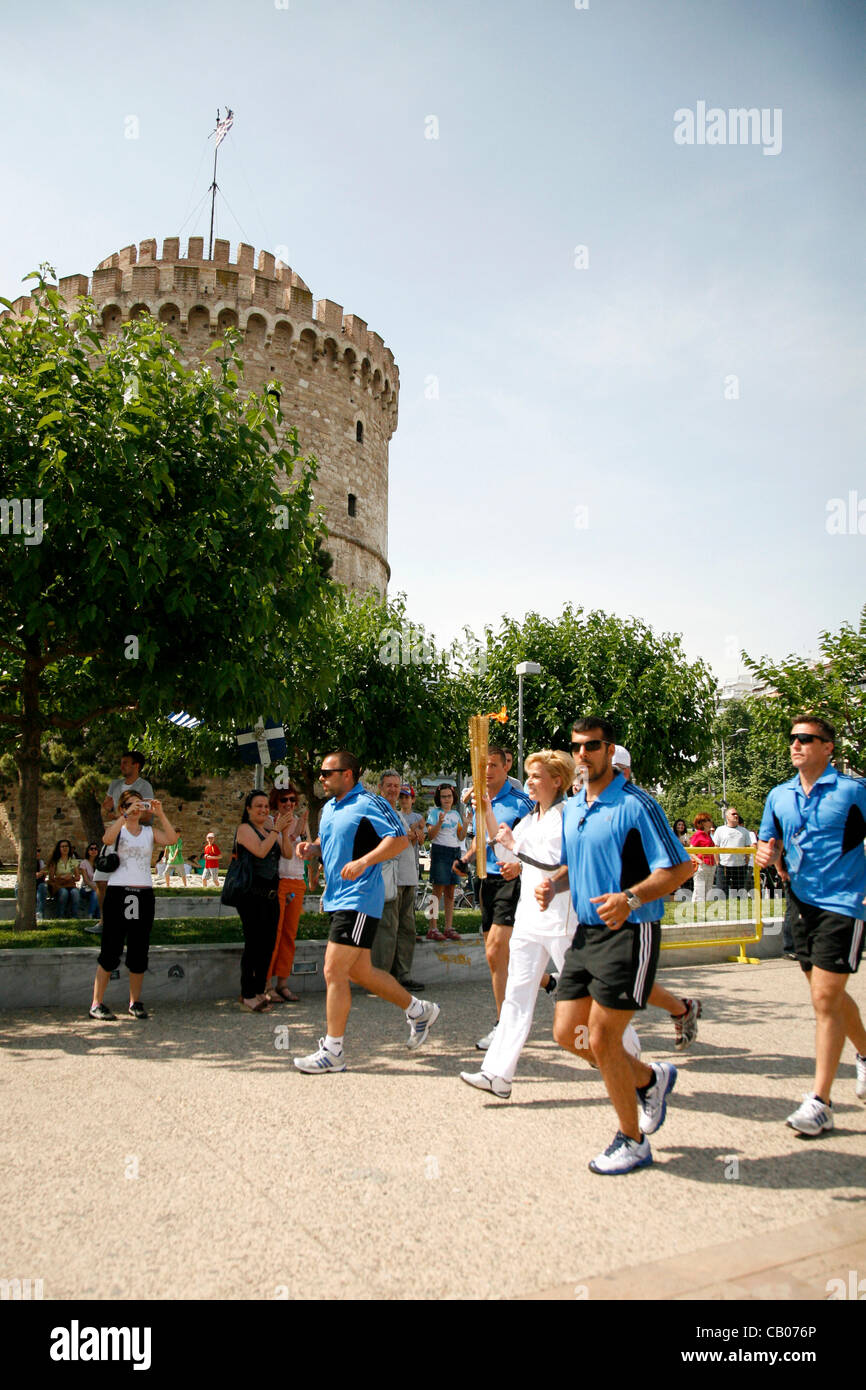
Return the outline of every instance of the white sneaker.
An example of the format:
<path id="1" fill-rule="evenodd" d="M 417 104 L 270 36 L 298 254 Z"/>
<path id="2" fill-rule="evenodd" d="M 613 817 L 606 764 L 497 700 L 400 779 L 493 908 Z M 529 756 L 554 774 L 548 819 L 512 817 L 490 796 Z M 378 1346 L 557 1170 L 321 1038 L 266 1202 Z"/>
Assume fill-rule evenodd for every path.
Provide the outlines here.
<path id="1" fill-rule="evenodd" d="M 505 1100 L 509 1098 L 511 1093 L 511 1083 L 501 1077 L 489 1077 L 482 1072 L 476 1073 L 460 1072 L 460 1079 L 469 1085 L 477 1089 L 491 1094 L 501 1099 Z"/>
<path id="2" fill-rule="evenodd" d="M 476 1049 L 480 1051 L 487 1051 L 492 1044 L 495 1034 L 496 1025 L 495 1024 L 488 1034 L 476 1042 Z"/>
<path id="3" fill-rule="evenodd" d="M 855 1052 L 856 1079 L 855 1086 L 856 1095 L 860 1098 L 866 1098 L 866 1057 Z"/>
<path id="4" fill-rule="evenodd" d="M 304 1057 L 297 1057 L 293 1059 L 295 1067 L 300 1071 L 309 1074 L 313 1074 L 329 1072 L 342 1072 L 346 1070 L 346 1064 L 342 1050 L 339 1055 L 335 1055 L 326 1048 L 324 1038 L 320 1038 L 317 1052 Z"/>
<path id="5" fill-rule="evenodd" d="M 418 1048 L 427 1040 L 430 1029 L 437 1020 L 441 1011 L 438 1004 L 422 1000 L 423 1012 L 416 1018 L 408 1017 L 410 1032 L 407 1042 L 407 1049 L 414 1050 Z"/>
<path id="6" fill-rule="evenodd" d="M 622 1039 L 624 1050 L 635 1058 L 639 1060 L 641 1053 L 641 1045 L 639 1036 L 633 1026 L 629 1024 L 624 1031 Z"/>
<path id="7" fill-rule="evenodd" d="M 650 1063 L 655 1079 L 642 1098 L 638 1091 L 638 1116 L 640 1127 L 645 1136 L 654 1133 L 662 1126 L 666 1117 L 666 1107 L 667 1097 L 676 1084 L 678 1072 L 675 1066 L 665 1063 Z"/>
<path id="8" fill-rule="evenodd" d="M 817 1136 L 823 1132 L 832 1130 L 834 1126 L 832 1107 L 825 1105 L 815 1094 L 806 1094 L 800 1107 L 786 1119 L 786 1124 L 798 1132 L 808 1136 Z"/>
<path id="9" fill-rule="evenodd" d="M 645 1135 L 640 1142 L 630 1139 L 619 1130 L 614 1139 L 605 1151 L 589 1163 L 590 1170 L 601 1175 L 620 1175 L 651 1164 L 653 1160 L 648 1140 Z"/>

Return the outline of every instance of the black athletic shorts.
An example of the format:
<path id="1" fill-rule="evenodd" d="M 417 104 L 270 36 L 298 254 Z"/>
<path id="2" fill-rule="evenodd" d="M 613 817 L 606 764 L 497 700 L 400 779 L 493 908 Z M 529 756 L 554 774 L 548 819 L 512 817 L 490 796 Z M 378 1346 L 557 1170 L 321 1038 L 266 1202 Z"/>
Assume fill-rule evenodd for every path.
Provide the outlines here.
<path id="1" fill-rule="evenodd" d="M 607 1008 L 632 1011 L 644 1009 L 653 984 L 658 963 L 661 939 L 660 921 L 625 925 L 615 931 L 601 924 L 579 924 L 558 979 L 556 1002 L 577 1000 L 588 996 Z"/>
<path id="2" fill-rule="evenodd" d="M 124 946 L 126 944 L 126 966 L 131 973 L 142 974 L 148 969 L 149 945 L 155 910 L 155 894 L 151 887 L 133 887 L 107 884 L 104 898 L 101 943 L 98 964 L 110 973 L 119 967 Z"/>
<path id="3" fill-rule="evenodd" d="M 790 893 L 790 898 L 796 910 L 792 915 L 791 926 L 794 948 L 803 971 L 808 972 L 815 966 L 828 972 L 843 974 L 856 973 L 864 947 L 864 921 L 802 902 Z"/>
<path id="4" fill-rule="evenodd" d="M 355 910 L 341 910 L 330 913 L 330 921 L 329 940 L 339 944 L 370 950 L 381 919 Z"/>
<path id="5" fill-rule="evenodd" d="M 482 932 L 486 933 L 494 924 L 513 928 L 516 910 L 520 894 L 520 876 L 507 882 L 499 875 L 490 875 L 485 879 L 480 881 L 480 900 Z"/>

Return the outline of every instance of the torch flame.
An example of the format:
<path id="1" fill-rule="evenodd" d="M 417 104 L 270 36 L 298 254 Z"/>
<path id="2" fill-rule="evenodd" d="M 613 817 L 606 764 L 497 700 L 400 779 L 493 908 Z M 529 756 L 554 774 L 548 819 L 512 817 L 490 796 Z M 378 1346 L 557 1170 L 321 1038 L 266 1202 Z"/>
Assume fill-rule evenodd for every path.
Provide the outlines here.
<path id="1" fill-rule="evenodd" d="M 506 706 L 504 703 L 501 710 L 499 713 L 491 712 L 488 717 L 502 724 L 507 723 L 507 713 Z"/>

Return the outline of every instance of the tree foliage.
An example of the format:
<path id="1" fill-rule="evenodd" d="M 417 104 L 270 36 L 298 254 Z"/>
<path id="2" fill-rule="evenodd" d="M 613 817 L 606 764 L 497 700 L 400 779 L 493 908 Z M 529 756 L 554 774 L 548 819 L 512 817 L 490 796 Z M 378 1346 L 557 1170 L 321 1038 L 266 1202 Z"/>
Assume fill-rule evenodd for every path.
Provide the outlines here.
<path id="1" fill-rule="evenodd" d="M 253 719 L 273 701 L 286 699 L 274 656 L 290 642 L 327 587 L 321 544 L 325 529 L 312 504 L 313 461 L 301 460 L 295 433 L 280 447 L 276 428 L 282 419 L 275 395 L 243 396 L 237 335 L 229 335 L 212 349 L 211 365 L 186 369 L 166 328 L 146 315 L 105 340 L 96 332 L 96 310 L 87 299 L 70 309 L 42 275 L 35 275 L 32 313 L 0 320 L 0 445 L 6 506 L 0 552 L 0 738 L 16 755 L 22 791 L 21 863 L 32 864 L 41 751 L 45 737 L 89 725 L 115 710 L 133 711 L 141 719 L 158 719 L 181 707 L 219 726 Z M 277 490 L 275 468 L 292 478 L 287 494 Z M 30 535 L 19 522 L 31 517 Z"/>
<path id="2" fill-rule="evenodd" d="M 528 659 L 541 664 L 541 673 L 524 679 L 524 749 L 569 746 L 573 719 L 594 714 L 610 718 L 618 739 L 631 753 L 635 779 L 648 786 L 692 765 L 690 760 L 708 750 L 715 702 L 715 681 L 703 662 L 687 662 L 678 635 L 657 635 L 638 619 L 624 619 L 567 605 L 557 619 L 549 619 L 529 612 L 522 623 L 504 616 L 498 630 L 486 627 L 486 670 L 471 678 L 471 696 L 477 712 L 494 711 L 506 704 L 510 723 L 494 736 L 515 750 L 517 738 L 517 663 Z"/>

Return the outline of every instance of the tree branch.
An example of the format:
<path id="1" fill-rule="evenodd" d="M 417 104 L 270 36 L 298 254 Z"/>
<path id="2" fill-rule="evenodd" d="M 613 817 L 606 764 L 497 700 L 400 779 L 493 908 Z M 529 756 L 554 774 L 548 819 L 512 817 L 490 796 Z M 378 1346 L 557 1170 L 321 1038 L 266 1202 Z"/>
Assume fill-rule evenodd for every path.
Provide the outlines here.
<path id="1" fill-rule="evenodd" d="M 48 718 L 46 727 L 68 729 L 78 728 L 89 721 L 104 715 L 116 712 L 121 710 L 134 711 L 139 708 L 138 701 L 131 704 L 115 703 L 88 712 L 77 719 L 71 719 L 63 718 L 57 715 L 52 715 Z"/>

